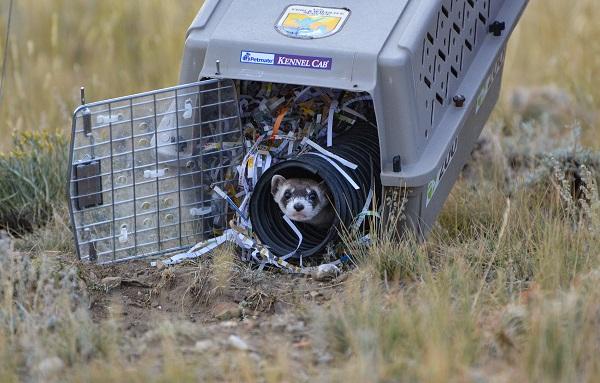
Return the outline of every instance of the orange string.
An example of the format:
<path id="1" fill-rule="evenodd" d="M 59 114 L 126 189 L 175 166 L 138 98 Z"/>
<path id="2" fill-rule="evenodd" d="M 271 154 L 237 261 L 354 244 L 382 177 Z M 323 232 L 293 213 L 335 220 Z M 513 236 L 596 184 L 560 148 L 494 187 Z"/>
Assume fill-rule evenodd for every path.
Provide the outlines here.
<path id="1" fill-rule="evenodd" d="M 282 109 L 276 120 L 273 128 L 273 132 L 271 138 L 271 140 L 275 140 L 275 138 L 278 134 L 282 123 L 284 118 L 288 111 L 288 107 Z"/>

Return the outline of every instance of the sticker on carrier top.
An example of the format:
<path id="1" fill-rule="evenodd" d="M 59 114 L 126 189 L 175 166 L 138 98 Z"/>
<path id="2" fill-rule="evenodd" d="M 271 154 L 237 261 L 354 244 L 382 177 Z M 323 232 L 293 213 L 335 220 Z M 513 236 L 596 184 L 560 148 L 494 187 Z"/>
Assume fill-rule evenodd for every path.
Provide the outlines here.
<path id="1" fill-rule="evenodd" d="M 333 66 L 333 58 L 327 57 L 303 56 L 274 53 L 270 53 L 247 51 L 241 51 L 240 63 L 293 67 L 300 68 L 324 70 L 331 70 Z"/>
<path id="2" fill-rule="evenodd" d="M 276 30 L 287 37 L 301 39 L 315 39 L 324 38 L 336 34 L 343 28 L 351 13 L 350 9 L 344 8 L 331 8 L 310 6 L 298 5 L 290 5 L 284 12 L 275 26 Z"/>

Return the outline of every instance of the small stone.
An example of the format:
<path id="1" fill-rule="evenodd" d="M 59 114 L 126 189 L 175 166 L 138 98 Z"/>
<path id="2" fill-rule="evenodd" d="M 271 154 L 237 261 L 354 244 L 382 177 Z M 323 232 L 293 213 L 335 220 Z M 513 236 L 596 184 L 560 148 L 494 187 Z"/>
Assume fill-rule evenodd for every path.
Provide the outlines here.
<path id="1" fill-rule="evenodd" d="M 325 353 L 321 353 L 318 357 L 318 364 L 328 364 L 332 362 L 333 361 L 333 357 L 330 353 L 324 352 Z"/>
<path id="2" fill-rule="evenodd" d="M 258 324 L 255 320 L 246 319 L 242 322 L 246 330 L 252 330 L 257 329 L 259 325 Z"/>
<path id="3" fill-rule="evenodd" d="M 107 291 L 116 288 L 120 287 L 122 282 L 122 278 L 120 277 L 106 277 L 101 280 L 101 284 L 104 286 Z"/>
<path id="4" fill-rule="evenodd" d="M 38 364 L 37 368 L 40 375 L 44 377 L 54 376 L 63 370 L 65 366 L 64 362 L 59 357 L 53 356 L 55 357 L 50 357 L 43 360 Z"/>
<path id="5" fill-rule="evenodd" d="M 210 340 L 203 340 L 195 342 L 194 351 L 197 352 L 201 353 L 209 350 L 213 348 L 214 348 L 215 344 Z"/>
<path id="6" fill-rule="evenodd" d="M 293 333 L 299 333 L 305 330 L 305 324 L 303 321 L 299 321 L 295 323 L 291 323 L 286 326 L 286 332 Z"/>
<path id="7" fill-rule="evenodd" d="M 322 295 L 321 292 L 316 291 L 312 291 L 309 293 L 311 297 L 312 298 L 314 299 Z"/>
<path id="8" fill-rule="evenodd" d="M 250 348 L 246 342 L 239 337 L 235 335 L 231 335 L 228 339 L 228 344 L 233 348 L 242 351 L 248 351 Z"/>
<path id="9" fill-rule="evenodd" d="M 233 303 L 228 302 L 226 303 L 222 303 L 216 306 L 214 310 L 216 320 L 226 321 L 227 320 L 238 319 L 242 316 L 242 312 L 241 308 L 237 305 Z"/>
<path id="10" fill-rule="evenodd" d="M 239 326 L 239 321 L 224 321 L 219 325 L 224 328 L 234 328 Z"/>
<path id="11" fill-rule="evenodd" d="M 288 324 L 288 323 L 287 319 L 281 316 L 277 316 L 272 319 L 271 323 L 271 327 L 273 331 L 280 332 L 285 330 Z M 267 322 L 262 322 L 265 323 Z"/>
<path id="12" fill-rule="evenodd" d="M 336 266 L 332 264 L 326 264 L 318 267 L 316 271 L 313 274 L 313 279 L 319 282 L 325 282 L 330 281 L 334 279 L 341 273 L 340 269 Z"/>
<path id="13" fill-rule="evenodd" d="M 332 282 L 335 284 L 340 284 L 346 282 L 348 279 L 350 274 L 348 273 L 344 273 L 340 275 Z"/>

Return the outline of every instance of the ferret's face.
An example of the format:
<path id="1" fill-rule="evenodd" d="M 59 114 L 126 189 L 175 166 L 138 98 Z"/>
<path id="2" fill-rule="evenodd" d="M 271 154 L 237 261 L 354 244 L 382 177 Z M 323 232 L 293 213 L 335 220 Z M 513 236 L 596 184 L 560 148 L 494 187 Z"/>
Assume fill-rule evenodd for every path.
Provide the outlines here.
<path id="1" fill-rule="evenodd" d="M 272 194 L 276 203 L 278 204 L 282 212 L 293 221 L 302 222 L 309 222 L 319 215 L 329 204 L 327 196 L 327 189 L 324 183 L 319 183 L 309 179 L 290 179 L 288 180 L 281 176 L 273 176 L 272 183 Z"/>

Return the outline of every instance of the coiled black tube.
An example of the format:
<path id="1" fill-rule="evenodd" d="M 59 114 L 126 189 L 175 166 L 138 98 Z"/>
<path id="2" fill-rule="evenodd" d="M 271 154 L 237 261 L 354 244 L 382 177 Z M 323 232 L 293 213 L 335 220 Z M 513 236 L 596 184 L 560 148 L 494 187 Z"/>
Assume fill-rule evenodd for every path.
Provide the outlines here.
<path id="1" fill-rule="evenodd" d="M 250 216 L 253 229 L 263 244 L 269 248 L 273 254 L 279 257 L 289 255 L 295 251 L 299 242 L 295 233 L 284 220 L 282 212 L 271 195 L 271 180 L 274 175 L 280 175 L 287 178 L 308 178 L 319 182 L 324 181 L 330 190 L 337 217 L 328 232 L 303 223 L 295 223 L 303 236 L 303 241 L 299 249 L 292 257 L 296 259 L 301 257 L 305 259 L 323 253 L 329 243 L 339 238 L 340 229 L 350 227 L 364 208 L 371 188 L 375 190 L 375 201 L 380 201 L 379 195 L 381 190 L 380 175 L 380 155 L 377 129 L 369 124 L 358 123 L 355 127 L 334 139 L 334 145 L 327 150 L 357 165 L 357 169 L 353 170 L 338 164 L 360 187 L 357 191 L 336 168 L 327 160 L 313 154 L 316 150 L 276 164 L 264 173 L 257 183 L 250 202 Z"/>

